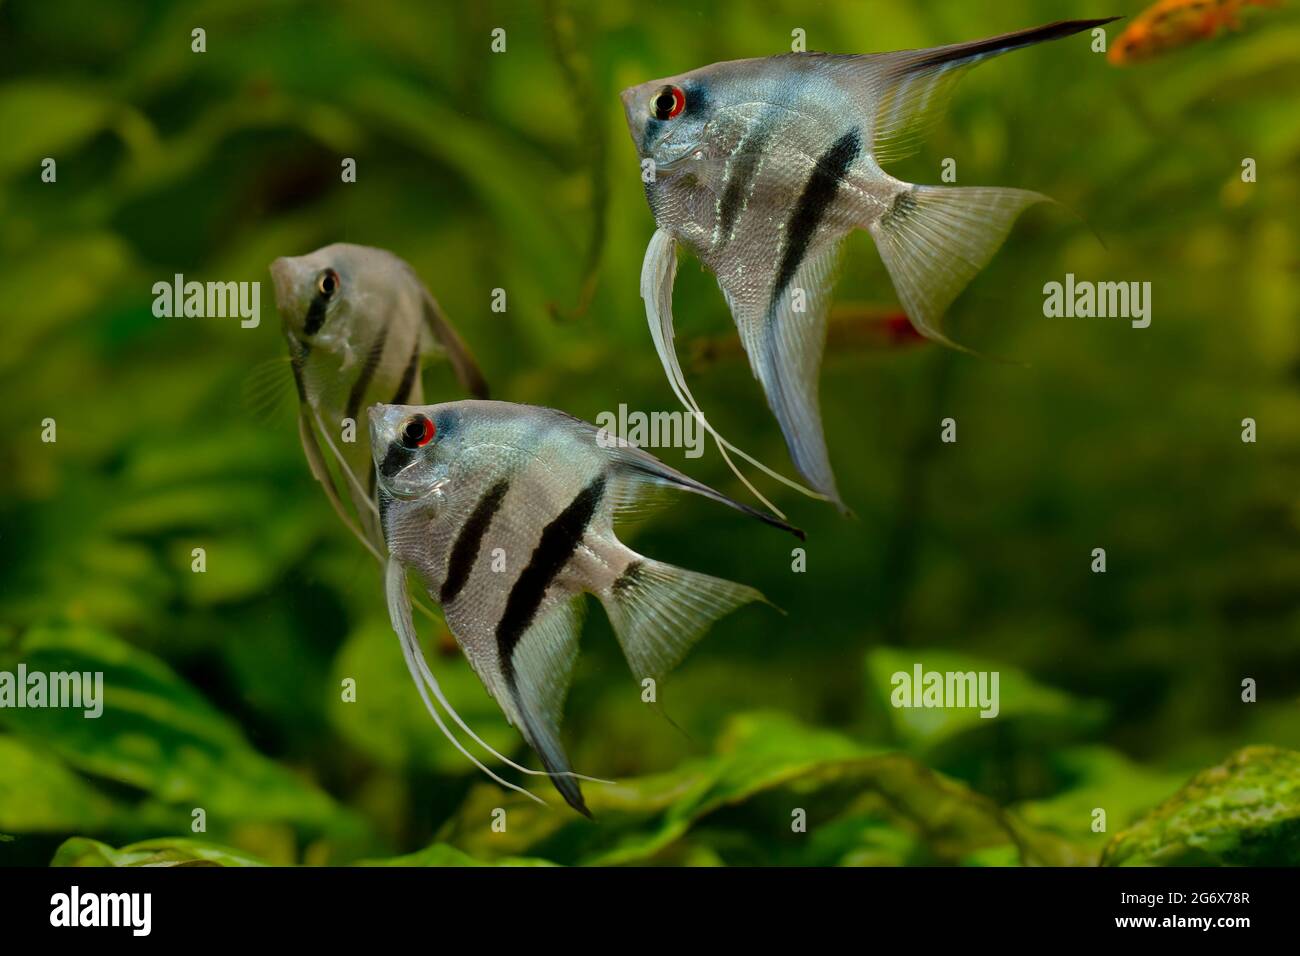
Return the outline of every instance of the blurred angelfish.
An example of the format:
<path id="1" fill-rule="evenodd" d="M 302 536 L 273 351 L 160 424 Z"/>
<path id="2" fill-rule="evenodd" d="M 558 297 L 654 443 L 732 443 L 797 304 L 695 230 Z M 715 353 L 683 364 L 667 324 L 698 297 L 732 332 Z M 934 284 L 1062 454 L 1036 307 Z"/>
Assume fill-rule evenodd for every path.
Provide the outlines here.
<path id="1" fill-rule="evenodd" d="M 370 409 L 371 444 L 379 483 L 379 508 L 388 549 L 387 592 L 391 619 L 415 682 L 437 724 L 460 751 L 500 784 L 538 798 L 496 775 L 471 754 L 449 730 L 429 696 L 429 691 L 472 740 L 517 770 L 549 776 L 571 807 L 589 813 L 558 735 L 563 703 L 571 679 L 587 592 L 595 595 L 604 607 L 635 677 L 657 679 L 675 666 L 715 619 L 762 596 L 755 589 L 646 558 L 619 542 L 613 528 L 615 518 L 639 507 L 654 490 L 681 489 L 716 500 L 802 537 L 802 532 L 722 495 L 596 427 L 554 410 L 510 403 L 469 400 L 421 407 L 377 405 Z M 525 769 L 491 749 L 460 719 L 443 696 L 420 650 L 405 580 L 408 567 L 417 573 L 481 681 L 541 759 L 545 772 Z"/>
<path id="2" fill-rule="evenodd" d="M 886 174 L 880 165 L 913 154 L 926 130 L 942 113 L 956 80 L 975 64 L 1008 51 L 1063 37 L 1110 22 L 1103 19 L 1062 22 L 958 45 L 871 55 L 799 53 L 720 63 L 633 87 L 621 93 L 629 129 L 643 163 L 645 191 L 658 228 L 647 249 L 640 283 L 652 336 L 675 394 L 715 438 L 725 459 L 728 449 L 780 481 L 806 491 L 725 441 L 708 425 L 684 380 L 674 347 L 671 304 L 678 241 L 690 247 L 717 277 L 752 366 L 784 434 L 794 465 L 819 496 L 842 506 L 827 455 L 817 393 L 833 276 L 843 238 L 858 228 L 871 232 L 907 315 L 920 333 L 951 345 L 939 330 L 939 318 L 974 275 L 988 263 L 1023 209 L 1048 197 L 1021 189 L 936 187 L 907 183 Z M 779 513 L 737 470 L 738 477 L 774 512 Z"/>
<path id="3" fill-rule="evenodd" d="M 375 480 L 364 422 L 358 421 L 361 410 L 374 402 L 419 403 L 423 400 L 420 372 L 425 356 L 438 350 L 446 354 L 462 387 L 473 396 L 486 397 L 487 387 L 479 368 L 432 295 L 407 263 L 387 250 L 337 242 L 300 257 L 279 257 L 270 266 L 299 402 L 299 431 L 310 468 L 342 520 L 382 562 L 383 543 L 375 498 Z M 322 440 L 336 460 L 353 505 L 356 524 L 348 514 L 319 445 Z M 351 420 L 356 441 L 342 441 L 345 420 Z"/>

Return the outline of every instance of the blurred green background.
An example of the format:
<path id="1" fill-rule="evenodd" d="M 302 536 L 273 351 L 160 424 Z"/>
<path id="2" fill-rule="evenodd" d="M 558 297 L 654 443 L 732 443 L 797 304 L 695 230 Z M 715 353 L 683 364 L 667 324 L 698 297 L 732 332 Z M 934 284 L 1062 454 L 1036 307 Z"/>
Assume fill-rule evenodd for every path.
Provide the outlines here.
<path id="1" fill-rule="evenodd" d="M 958 160 L 958 182 L 1038 188 L 1064 204 L 1032 210 L 946 320 L 957 340 L 1023 365 L 980 359 L 886 334 L 897 303 L 867 234 L 849 239 L 821 390 L 832 461 L 853 518 L 764 484 L 808 534 L 806 573 L 792 573 L 791 539 L 700 499 L 683 498 L 631 536 L 638 551 L 758 586 L 787 613 L 751 606 L 721 622 L 660 690 L 664 716 L 643 704 L 602 615 L 591 612 L 563 729 L 576 768 L 620 783 L 585 787 L 597 822 L 573 815 L 543 781 L 548 810 L 511 798 L 456 755 L 425 714 L 387 621 L 378 569 L 338 523 L 306 469 L 290 411 L 257 412 L 247 393 L 284 351 L 266 265 L 338 240 L 389 248 L 414 265 L 478 356 L 498 398 L 556 406 L 591 421 L 603 409 L 674 409 L 637 297 L 642 254 L 653 229 L 616 93 L 628 85 L 720 60 L 784 52 L 800 27 L 810 48 L 862 53 L 964 41 L 1059 19 L 1138 13 L 1133 2 L 627 2 L 429 4 L 411 1 L 222 3 L 4 3 L 0 65 L 0 669 L 103 670 L 106 712 L 0 709 L 0 862 L 508 862 L 706 864 L 1300 862 L 1300 280 L 1299 20 L 1294 9 L 1247 11 L 1245 28 L 1127 71 L 1111 67 L 1083 34 L 983 64 L 959 87 L 951 114 L 896 176 L 937 184 L 943 157 Z M 783 442 L 746 365 L 716 283 L 687 256 L 676 287 L 679 346 L 693 391 L 723 435 L 789 473 Z M 998 669 L 1002 715 L 891 709 L 889 675 L 919 662 L 929 669 Z M 262 323 L 153 317 L 151 285 L 180 271 L 187 279 L 261 280 Z M 1042 317 L 1042 286 L 1065 276 L 1153 283 L 1153 323 Z M 443 633 L 417 617 L 436 671 L 461 712 L 494 745 L 528 754 Z M 664 460 L 743 499 L 714 450 L 698 461 L 665 449 Z M 430 400 L 458 397 L 447 368 L 426 370 Z M 341 158 L 357 158 L 358 182 L 340 183 Z M 207 548 L 207 573 L 190 572 L 191 548 Z M 957 419 L 958 442 L 939 442 L 942 418 Z M 57 159 L 57 184 L 39 181 L 45 156 Z M 207 30 L 207 53 L 190 52 L 192 28 Z M 1258 183 L 1240 181 L 1243 158 L 1257 160 Z M 1242 703 L 1242 679 L 1258 680 L 1258 702 Z M 508 311 L 490 311 L 492 289 L 507 289 Z M 1107 573 L 1089 571 L 1096 547 L 1107 549 Z M 57 420 L 57 444 L 41 442 L 43 419 Z M 489 52 L 495 27 L 506 29 L 506 53 Z M 508 809 L 506 833 L 491 830 L 494 807 Z M 1245 417 L 1257 420 L 1258 442 L 1241 441 Z M 346 677 L 358 681 L 356 703 L 340 700 Z"/>

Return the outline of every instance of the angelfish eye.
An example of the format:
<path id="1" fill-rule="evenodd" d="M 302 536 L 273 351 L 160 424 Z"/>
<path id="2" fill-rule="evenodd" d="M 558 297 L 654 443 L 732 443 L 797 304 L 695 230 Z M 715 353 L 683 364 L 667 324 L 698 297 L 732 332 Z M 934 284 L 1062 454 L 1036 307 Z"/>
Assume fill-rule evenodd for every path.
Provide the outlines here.
<path id="1" fill-rule="evenodd" d="M 318 275 L 317 282 L 317 288 L 319 293 L 323 298 L 327 299 L 333 296 L 339 287 L 340 283 L 340 279 L 337 273 L 332 269 L 325 269 Z"/>
<path id="2" fill-rule="evenodd" d="M 659 120 L 668 120 L 674 118 L 682 112 L 685 106 L 685 94 L 681 88 L 674 86 L 664 86 L 657 91 L 651 102 L 651 107 L 654 117 Z"/>
<path id="3" fill-rule="evenodd" d="M 413 450 L 427 445 L 432 439 L 436 433 L 436 427 L 431 419 L 423 415 L 417 415 L 408 420 L 403 427 L 401 433 L 401 442 L 404 447 Z"/>

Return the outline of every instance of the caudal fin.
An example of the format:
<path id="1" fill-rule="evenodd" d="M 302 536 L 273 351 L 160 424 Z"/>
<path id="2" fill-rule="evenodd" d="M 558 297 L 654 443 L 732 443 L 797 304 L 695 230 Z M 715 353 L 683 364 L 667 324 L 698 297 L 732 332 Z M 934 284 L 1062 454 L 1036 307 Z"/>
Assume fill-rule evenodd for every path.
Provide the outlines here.
<path id="1" fill-rule="evenodd" d="M 716 620 L 749 602 L 765 600 L 760 592 L 752 588 L 642 557 L 636 556 L 609 588 L 599 595 L 634 676 L 639 680 L 649 677 L 657 680 L 673 668 Z"/>
<path id="2" fill-rule="evenodd" d="M 929 338 L 960 348 L 940 331 L 939 320 L 955 298 L 989 261 L 1005 239 L 1015 220 L 1028 206 L 1051 199 L 1037 192 L 1010 188 L 913 186 L 897 195 L 889 212 L 868 226 L 906 312 L 917 330 Z"/>

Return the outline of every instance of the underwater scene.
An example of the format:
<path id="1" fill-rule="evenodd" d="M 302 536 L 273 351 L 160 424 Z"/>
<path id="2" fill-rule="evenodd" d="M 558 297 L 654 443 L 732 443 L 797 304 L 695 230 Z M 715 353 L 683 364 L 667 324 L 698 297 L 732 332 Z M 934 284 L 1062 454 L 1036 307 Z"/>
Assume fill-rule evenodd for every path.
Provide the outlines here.
<path id="1" fill-rule="evenodd" d="M 1011 0 L 1007 2 L 722 0 L 208 2 L 0 4 L 0 794 L 0 866 L 1272 866 L 1300 863 L 1300 6 L 1259 0 Z"/>

